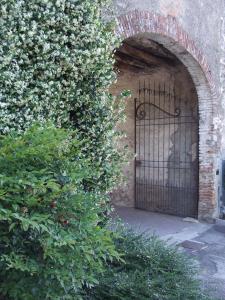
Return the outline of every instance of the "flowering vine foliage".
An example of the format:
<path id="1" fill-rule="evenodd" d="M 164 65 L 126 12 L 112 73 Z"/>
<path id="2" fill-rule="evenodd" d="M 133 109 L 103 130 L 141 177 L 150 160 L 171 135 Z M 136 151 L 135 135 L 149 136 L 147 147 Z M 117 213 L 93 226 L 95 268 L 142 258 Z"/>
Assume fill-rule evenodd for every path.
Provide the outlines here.
<path id="1" fill-rule="evenodd" d="M 0 6 L 0 133 L 6 134 L 12 131 L 23 132 L 35 121 L 41 123 L 51 121 L 58 127 L 68 128 L 72 127 L 78 129 L 78 137 L 87 140 L 83 150 L 92 160 L 99 172 L 92 184 L 96 186 L 101 181 L 101 189 L 109 190 L 118 174 L 113 167 L 119 159 L 120 155 L 115 147 L 115 124 L 121 116 L 117 103 L 107 90 L 116 77 L 113 68 L 113 50 L 119 44 L 113 30 L 113 24 L 103 22 L 101 18 L 102 8 L 107 5 L 108 0 L 2 0 Z"/>

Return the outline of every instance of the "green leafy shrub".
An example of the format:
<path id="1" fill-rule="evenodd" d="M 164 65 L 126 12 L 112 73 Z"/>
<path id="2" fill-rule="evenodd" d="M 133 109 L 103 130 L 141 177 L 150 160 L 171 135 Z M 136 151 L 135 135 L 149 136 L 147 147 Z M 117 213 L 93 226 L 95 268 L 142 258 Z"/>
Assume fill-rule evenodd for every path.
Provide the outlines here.
<path id="1" fill-rule="evenodd" d="M 122 157 L 115 146 L 117 133 L 114 126 L 121 117 L 121 111 L 114 97 L 108 92 L 108 88 L 116 78 L 113 68 L 113 51 L 119 43 L 114 33 L 114 24 L 104 23 L 101 17 L 103 7 L 107 6 L 108 0 L 14 0 L 0 0 L 0 133 L 7 134 L 12 130 L 23 131 L 28 128 L 35 121 L 39 122 L 52 121 L 57 127 L 76 128 L 78 136 L 86 141 L 82 148 L 83 152 L 90 158 L 98 171 L 92 187 L 107 191 L 111 189 L 119 175 L 118 168 Z"/>
<path id="2" fill-rule="evenodd" d="M 104 269 L 104 261 L 117 255 L 111 238 L 112 233 L 106 229 L 100 228 L 98 224 L 101 220 L 99 216 L 104 208 L 104 198 L 100 193 L 87 191 L 83 185 L 83 181 L 95 176 L 95 172 L 90 162 L 81 155 L 82 143 L 77 141 L 75 132 L 56 128 L 51 125 L 41 127 L 36 125 L 21 135 L 2 136 L 0 140 L 0 294 L 4 294 L 4 299 L 32 300 L 45 299 L 79 299 L 79 290 L 83 285 L 90 286 L 96 283 L 96 275 Z"/>
<path id="3" fill-rule="evenodd" d="M 130 231 L 123 231 L 122 235 L 115 240 L 116 250 L 123 254 L 122 258 L 125 262 L 117 261 L 109 262 L 107 272 L 99 278 L 100 284 L 87 292 L 85 299 L 92 300 L 101 300 L 105 299 L 110 300 L 183 300 L 198 300 L 209 299 L 201 293 L 200 284 L 196 277 L 197 270 L 192 261 L 183 254 L 178 252 L 176 248 L 169 246 L 164 242 L 155 237 L 146 237 L 142 235 L 137 235 Z"/>

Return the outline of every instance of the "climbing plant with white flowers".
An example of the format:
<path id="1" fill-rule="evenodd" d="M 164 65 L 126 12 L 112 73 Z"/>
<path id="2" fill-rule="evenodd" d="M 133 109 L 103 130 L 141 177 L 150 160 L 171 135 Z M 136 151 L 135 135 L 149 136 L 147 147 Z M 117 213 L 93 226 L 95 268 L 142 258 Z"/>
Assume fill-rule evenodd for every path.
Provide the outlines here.
<path id="1" fill-rule="evenodd" d="M 113 50 L 119 45 L 114 33 L 114 25 L 103 22 L 101 18 L 102 9 L 108 4 L 108 0 L 1 0 L 0 7 L 0 134 L 7 134 L 13 130 L 21 132 L 27 129 L 35 122 L 43 123 L 47 121 L 52 121 L 59 127 L 72 127 L 78 130 L 78 135 L 87 140 L 84 149 L 91 160 L 95 160 L 99 170 L 99 178 L 107 178 L 106 174 L 112 175 L 110 169 L 115 160 L 119 158 L 119 154 L 114 146 L 116 133 L 115 125 L 120 117 L 117 110 L 115 98 L 110 95 L 108 88 L 116 78 L 113 68 Z"/>

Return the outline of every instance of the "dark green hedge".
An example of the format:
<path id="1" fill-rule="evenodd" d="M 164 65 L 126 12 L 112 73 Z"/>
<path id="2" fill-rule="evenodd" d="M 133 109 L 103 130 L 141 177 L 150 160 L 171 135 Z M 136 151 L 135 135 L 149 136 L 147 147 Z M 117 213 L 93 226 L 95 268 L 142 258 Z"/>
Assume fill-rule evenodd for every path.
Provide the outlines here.
<path id="1" fill-rule="evenodd" d="M 6 299 L 30 300 L 47 299 L 77 299 L 83 285 L 90 286 L 96 284 L 96 276 L 105 269 L 105 260 L 114 257 L 118 257 L 112 238 L 112 233 L 108 230 L 99 226 L 105 201 L 104 195 L 97 192 L 87 192 L 82 183 L 95 175 L 95 171 L 90 162 L 81 153 L 82 143 L 77 141 L 75 132 L 56 128 L 51 125 L 42 127 L 36 126 L 31 128 L 26 133 L 19 136 L 15 135 L 2 137 L 0 141 L 1 154 L 0 159 L 0 294 L 4 294 Z"/>

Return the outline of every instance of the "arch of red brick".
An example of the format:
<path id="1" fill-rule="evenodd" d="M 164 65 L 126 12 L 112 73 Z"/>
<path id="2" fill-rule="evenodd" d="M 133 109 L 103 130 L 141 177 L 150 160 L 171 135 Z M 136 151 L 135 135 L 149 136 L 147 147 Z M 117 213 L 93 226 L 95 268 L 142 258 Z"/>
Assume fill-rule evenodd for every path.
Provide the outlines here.
<path id="1" fill-rule="evenodd" d="M 118 24 L 116 33 L 124 39 L 140 34 L 145 33 L 149 34 L 149 38 L 160 43 L 178 57 L 188 70 L 192 78 L 196 88 L 198 96 L 199 110 L 199 218 L 206 219 L 215 217 L 218 214 L 216 200 L 216 180 L 215 176 L 216 164 L 215 158 L 218 151 L 218 142 L 212 137 L 216 134 L 213 125 L 213 118 L 218 100 L 214 82 L 206 59 L 201 50 L 197 48 L 194 42 L 182 28 L 174 17 L 170 16 L 163 16 L 147 11 L 134 10 L 117 18 Z"/>

